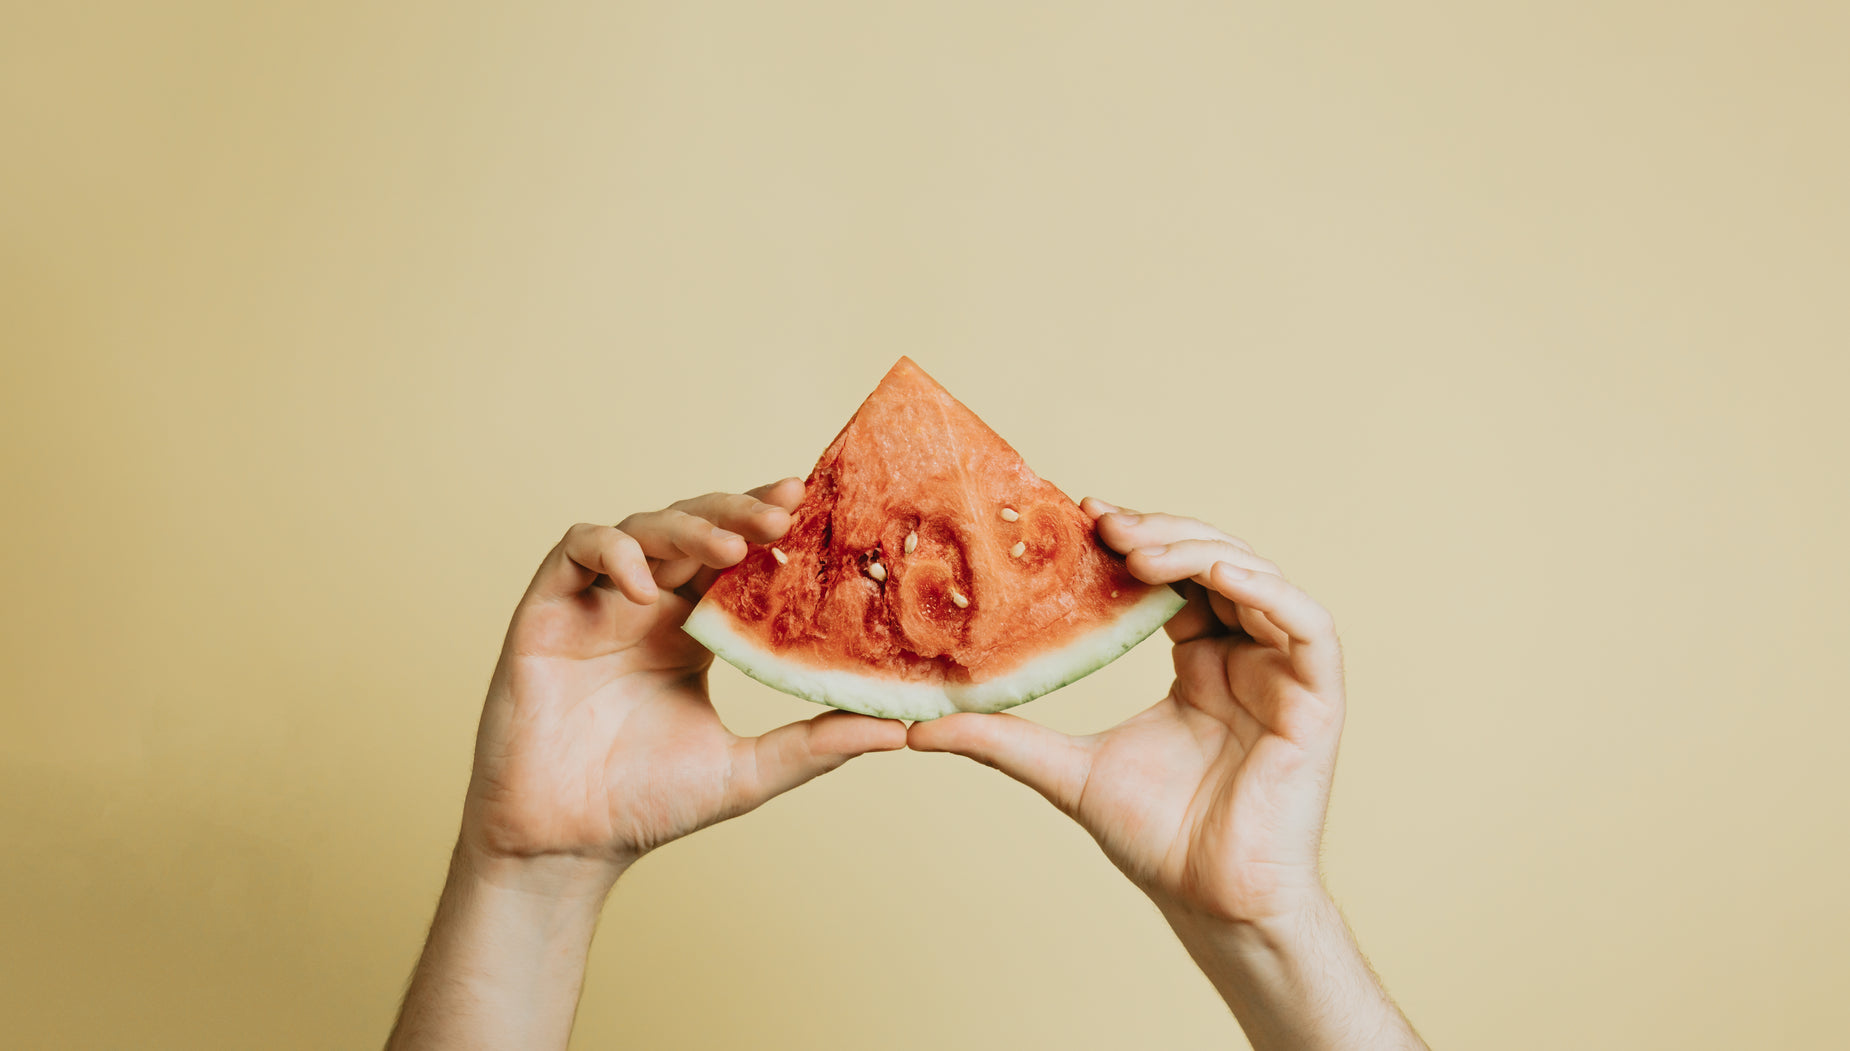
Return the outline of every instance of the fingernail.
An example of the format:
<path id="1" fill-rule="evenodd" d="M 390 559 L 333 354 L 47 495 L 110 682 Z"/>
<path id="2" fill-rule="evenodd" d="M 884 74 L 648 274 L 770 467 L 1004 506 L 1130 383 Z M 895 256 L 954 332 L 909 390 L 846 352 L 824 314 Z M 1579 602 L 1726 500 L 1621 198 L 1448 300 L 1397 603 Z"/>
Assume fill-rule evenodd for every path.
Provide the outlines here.
<path id="1" fill-rule="evenodd" d="M 761 514 L 776 510 L 783 510 L 776 505 L 761 501 L 758 501 L 755 505 L 752 511 L 753 514 Z"/>
<path id="2" fill-rule="evenodd" d="M 1216 567 L 1231 579 L 1239 580 L 1252 576 L 1252 571 L 1243 567 L 1240 567 L 1228 562 L 1219 562 Z"/>
<path id="3" fill-rule="evenodd" d="M 1136 549 L 1133 553 L 1141 555 L 1147 558 L 1158 558 L 1167 552 L 1167 546 L 1153 546 Z"/>
<path id="4" fill-rule="evenodd" d="M 740 534 L 721 528 L 715 527 L 712 531 L 712 537 L 716 540 L 722 542 L 740 538 Z"/>
<path id="5" fill-rule="evenodd" d="M 1101 499 L 1096 497 L 1089 498 L 1096 504 L 1105 508 L 1108 513 L 1120 512 L 1120 508 Z"/>

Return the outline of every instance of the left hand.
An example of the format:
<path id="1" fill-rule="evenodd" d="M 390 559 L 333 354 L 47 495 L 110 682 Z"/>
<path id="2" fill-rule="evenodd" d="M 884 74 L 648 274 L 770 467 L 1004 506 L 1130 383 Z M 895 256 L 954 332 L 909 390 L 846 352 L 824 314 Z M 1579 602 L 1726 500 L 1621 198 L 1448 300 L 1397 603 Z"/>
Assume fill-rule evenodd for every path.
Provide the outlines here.
<path id="1" fill-rule="evenodd" d="M 1165 627 L 1174 644 L 1175 678 L 1166 695 L 1151 708 L 1100 734 L 1075 738 L 1012 715 L 957 714 L 910 727 L 909 745 L 918 750 L 952 752 L 977 759 L 1034 788 L 1092 833 L 1110 859 L 1161 906 L 1227 921 L 1257 923 L 1298 912 L 1323 898 L 1317 858 L 1345 706 L 1340 647 L 1328 612 L 1243 542 L 1201 521 L 1162 514 L 1137 514 L 1091 499 L 1085 505 L 1105 543 L 1126 554 L 1130 572 L 1148 584 L 1177 584 L 1189 602 Z"/>

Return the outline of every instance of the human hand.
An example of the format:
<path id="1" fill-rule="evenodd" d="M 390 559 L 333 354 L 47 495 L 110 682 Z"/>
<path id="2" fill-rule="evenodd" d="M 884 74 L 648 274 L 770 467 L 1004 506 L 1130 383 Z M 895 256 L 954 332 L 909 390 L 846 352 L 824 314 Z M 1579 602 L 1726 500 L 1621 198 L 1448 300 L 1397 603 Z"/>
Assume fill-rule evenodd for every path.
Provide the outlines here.
<path id="1" fill-rule="evenodd" d="M 679 627 L 719 570 L 743 559 L 748 541 L 765 544 L 784 535 L 804 488 L 794 477 L 744 494 L 711 494 L 624 519 L 617 527 L 576 524 L 545 559 L 513 616 L 482 714 L 470 787 L 465 804 L 461 851 L 478 860 L 576 858 L 614 873 L 656 846 L 744 812 L 865 752 L 904 747 L 903 723 L 833 711 L 747 739 L 723 727 L 708 698 L 706 674 L 713 656 Z"/>
<path id="2" fill-rule="evenodd" d="M 1192 518 L 1124 511 L 1090 498 L 1084 504 L 1105 544 L 1125 554 L 1132 574 L 1151 584 L 1177 584 L 1189 602 L 1168 624 L 1176 676 L 1166 697 L 1145 711 L 1103 733 L 1075 738 L 1012 715 L 958 714 L 910 726 L 908 743 L 914 750 L 955 752 L 992 766 L 1040 792 L 1089 831 L 1114 863 L 1162 906 L 1235 922 L 1259 922 L 1300 910 L 1323 896 L 1317 858 L 1345 706 L 1340 648 L 1329 613 L 1243 542 Z"/>

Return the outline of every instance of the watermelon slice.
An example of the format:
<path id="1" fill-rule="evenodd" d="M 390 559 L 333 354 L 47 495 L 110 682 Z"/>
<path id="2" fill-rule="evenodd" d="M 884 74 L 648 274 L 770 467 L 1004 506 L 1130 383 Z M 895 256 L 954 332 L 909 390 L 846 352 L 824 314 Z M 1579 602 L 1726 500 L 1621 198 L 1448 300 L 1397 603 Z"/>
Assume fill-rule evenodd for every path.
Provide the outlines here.
<path id="1" fill-rule="evenodd" d="M 821 456 L 786 536 L 772 546 L 753 546 L 744 560 L 720 575 L 685 623 L 685 631 L 747 674 L 780 690 L 837 708 L 906 720 L 926 720 L 959 711 L 996 712 L 1045 694 L 1109 663 L 1160 627 L 1184 604 L 1177 592 L 1134 580 L 1120 558 L 1099 544 L 1090 518 L 1059 489 L 1035 475 L 1009 445 L 909 359 L 901 357 Z"/>

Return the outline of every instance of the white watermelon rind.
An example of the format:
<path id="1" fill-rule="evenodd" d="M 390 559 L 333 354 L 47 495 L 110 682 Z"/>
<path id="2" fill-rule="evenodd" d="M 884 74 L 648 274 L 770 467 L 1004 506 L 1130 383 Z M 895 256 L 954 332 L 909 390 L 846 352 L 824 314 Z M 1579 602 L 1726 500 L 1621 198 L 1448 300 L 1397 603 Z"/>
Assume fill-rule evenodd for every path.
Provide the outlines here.
<path id="1" fill-rule="evenodd" d="M 1012 672 L 979 683 L 938 685 L 881 677 L 848 670 L 818 668 L 768 650 L 741 631 L 731 613 L 712 602 L 700 602 L 682 627 L 687 633 L 748 676 L 781 691 L 838 709 L 908 721 L 924 721 L 959 712 L 996 712 L 1022 704 L 1071 683 L 1111 663 L 1160 628 L 1186 603 L 1171 587 L 1157 587 L 1109 621 L 1061 647 L 1034 658 Z"/>

